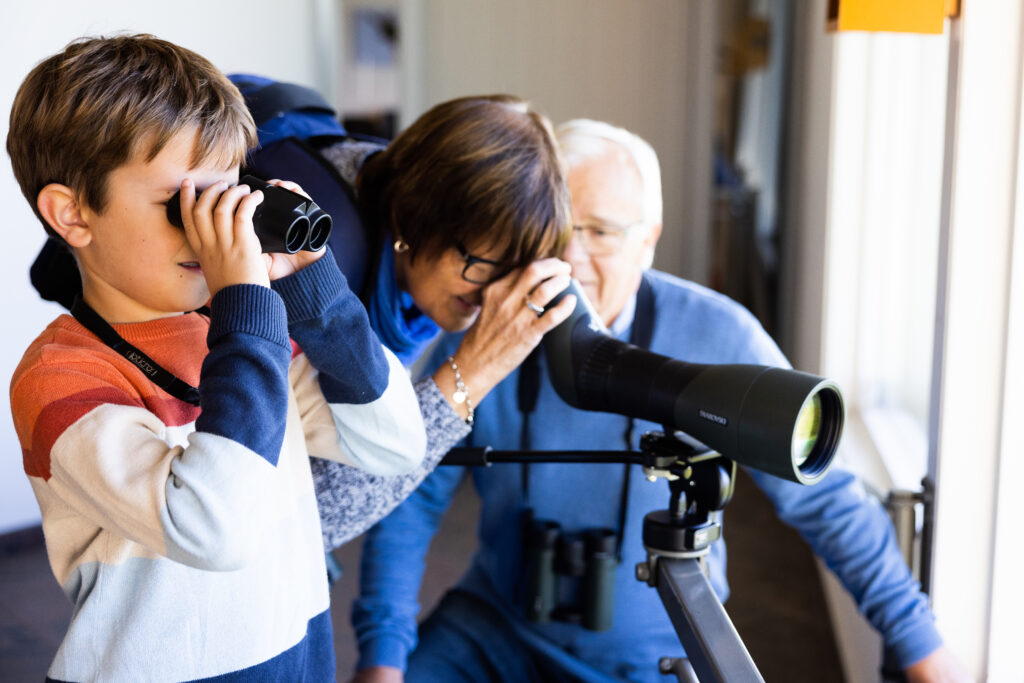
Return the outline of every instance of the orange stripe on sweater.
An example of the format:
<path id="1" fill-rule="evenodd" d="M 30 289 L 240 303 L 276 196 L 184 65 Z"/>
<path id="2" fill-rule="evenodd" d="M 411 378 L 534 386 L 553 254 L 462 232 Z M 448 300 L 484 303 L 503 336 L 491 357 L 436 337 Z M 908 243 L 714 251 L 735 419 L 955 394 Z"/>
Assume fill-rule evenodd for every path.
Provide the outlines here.
<path id="1" fill-rule="evenodd" d="M 22 447 L 25 469 L 28 474 L 48 478 L 50 474 L 50 454 L 53 444 L 68 427 L 101 404 L 141 407 L 152 413 L 167 426 L 179 426 L 193 422 L 200 413 L 199 409 L 167 395 L 130 363 L 89 334 L 68 316 L 61 316 L 31 346 L 12 378 L 12 413 Z M 180 325 L 174 325 L 163 320 L 137 324 L 137 332 L 152 332 L 157 336 L 140 345 L 143 350 L 187 381 L 196 382 L 205 352 L 205 335 L 208 325 L 205 321 L 189 318 L 171 319 Z"/>

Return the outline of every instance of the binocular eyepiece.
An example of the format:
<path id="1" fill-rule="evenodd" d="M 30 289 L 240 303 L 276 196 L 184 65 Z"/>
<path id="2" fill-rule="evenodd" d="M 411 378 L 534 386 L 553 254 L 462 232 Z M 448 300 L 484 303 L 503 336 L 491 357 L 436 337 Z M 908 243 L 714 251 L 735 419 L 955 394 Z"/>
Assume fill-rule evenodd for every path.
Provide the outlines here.
<path id="1" fill-rule="evenodd" d="M 301 250 L 318 251 L 326 246 L 332 227 L 332 218 L 313 201 L 297 193 L 268 183 L 251 175 L 241 177 L 239 183 L 263 192 L 264 200 L 256 209 L 253 216 L 254 231 L 261 242 L 263 253 L 295 253 Z M 167 218 L 172 225 L 183 229 L 180 205 L 180 190 L 167 202 Z"/>

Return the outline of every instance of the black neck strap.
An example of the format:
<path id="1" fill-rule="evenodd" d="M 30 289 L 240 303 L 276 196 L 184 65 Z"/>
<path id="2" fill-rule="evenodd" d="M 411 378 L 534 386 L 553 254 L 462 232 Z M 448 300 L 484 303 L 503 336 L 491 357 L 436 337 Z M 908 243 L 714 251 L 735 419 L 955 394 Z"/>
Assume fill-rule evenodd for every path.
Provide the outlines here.
<path id="1" fill-rule="evenodd" d="M 532 450 L 532 441 L 530 431 L 530 417 L 536 406 L 540 385 L 540 367 L 539 363 L 540 347 L 538 346 L 520 367 L 517 388 L 517 402 L 521 415 L 520 450 Z M 630 335 L 630 344 L 648 350 L 653 337 L 654 315 L 654 293 L 645 273 L 636 296 L 636 305 Z M 631 466 L 625 463 L 620 496 L 618 527 L 616 534 L 616 556 L 621 562 L 621 555 L 625 525 L 628 509 Z M 528 508 L 530 492 L 529 462 L 522 462 L 521 468 L 523 504 Z M 634 418 L 629 418 L 623 436 L 626 450 L 634 450 Z"/>
<path id="2" fill-rule="evenodd" d="M 200 402 L 198 389 L 180 379 L 165 369 L 122 337 L 97 313 L 78 296 L 69 311 L 73 317 L 109 347 L 131 362 L 153 382 L 169 394 L 191 405 L 198 406 Z"/>

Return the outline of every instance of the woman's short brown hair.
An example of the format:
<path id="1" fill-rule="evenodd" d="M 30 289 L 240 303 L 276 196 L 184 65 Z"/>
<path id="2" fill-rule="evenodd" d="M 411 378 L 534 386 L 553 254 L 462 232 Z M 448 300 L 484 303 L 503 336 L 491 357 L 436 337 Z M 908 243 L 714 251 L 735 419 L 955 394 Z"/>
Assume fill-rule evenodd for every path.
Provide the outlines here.
<path id="1" fill-rule="evenodd" d="M 146 34 L 79 39 L 69 44 L 63 51 L 41 62 L 29 73 L 19 89 L 11 112 L 7 148 L 19 187 L 49 233 L 55 235 L 36 207 L 38 194 L 48 183 L 61 183 L 71 188 L 89 208 L 101 213 L 106 206 L 108 174 L 140 154 L 150 162 L 176 133 L 194 124 L 199 133 L 191 161 L 194 167 L 212 159 L 228 167 L 243 162 L 247 149 L 256 143 L 255 127 L 241 95 L 232 83 L 206 59 L 187 49 Z"/>
<path id="2" fill-rule="evenodd" d="M 541 256 L 560 253 L 571 234 L 571 209 L 563 164 L 548 120 L 517 97 L 506 95 L 462 97 L 436 105 L 401 133 L 385 150 L 368 161 L 359 182 L 360 201 L 375 227 L 407 242 L 411 257 L 434 256 L 459 244 L 471 250 L 499 248 L 501 262 L 511 267 L 525 264 Z"/>

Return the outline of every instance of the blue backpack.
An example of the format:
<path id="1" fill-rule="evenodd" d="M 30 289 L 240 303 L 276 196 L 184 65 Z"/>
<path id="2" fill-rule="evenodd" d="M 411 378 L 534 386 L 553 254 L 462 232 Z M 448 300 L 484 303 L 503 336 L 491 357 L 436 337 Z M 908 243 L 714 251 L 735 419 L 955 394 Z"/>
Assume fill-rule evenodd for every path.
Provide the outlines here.
<path id="1" fill-rule="evenodd" d="M 365 294 L 364 284 L 371 267 L 369 255 L 378 252 L 379 246 L 365 229 L 357 208 L 353 189 L 343 180 L 335 166 L 321 155 L 319 150 L 347 139 L 355 139 L 386 144 L 384 140 L 346 133 L 334 110 L 317 91 L 307 87 L 249 74 L 229 74 L 229 78 L 240 90 L 257 126 L 258 146 L 248 152 L 245 171 L 264 179 L 287 179 L 298 183 L 333 219 L 333 227 L 329 243 L 340 268 L 353 292 Z"/>
<path id="2" fill-rule="evenodd" d="M 358 211 L 353 190 L 330 162 L 321 155 L 319 150 L 347 139 L 356 139 L 387 144 L 383 139 L 348 134 L 338 119 L 335 111 L 318 92 L 308 87 L 248 74 L 232 74 L 228 77 L 240 90 L 256 124 L 259 144 L 248 152 L 243 172 L 265 179 L 279 178 L 297 182 L 334 220 L 329 243 L 340 268 L 345 275 L 352 291 L 363 294 L 368 274 L 373 270 L 370 255 L 379 252 L 377 241 L 365 228 Z M 70 308 L 76 296 L 81 293 L 81 284 L 76 265 L 68 249 L 58 240 L 49 237 L 30 269 L 30 281 L 42 298 Z"/>

